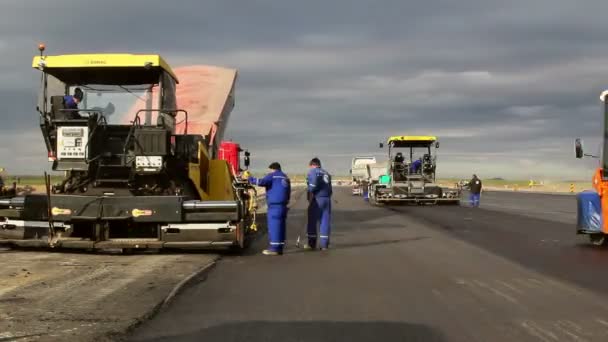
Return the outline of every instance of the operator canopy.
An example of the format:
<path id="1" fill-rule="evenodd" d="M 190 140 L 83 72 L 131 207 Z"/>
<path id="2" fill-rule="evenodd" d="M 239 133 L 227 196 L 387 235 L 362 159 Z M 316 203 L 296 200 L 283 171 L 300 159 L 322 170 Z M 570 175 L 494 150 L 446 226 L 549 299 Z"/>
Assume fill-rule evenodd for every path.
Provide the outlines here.
<path id="1" fill-rule="evenodd" d="M 76 94 L 80 88 L 85 94 L 78 100 L 83 103 L 78 106 L 80 111 L 88 112 L 95 111 L 101 112 L 109 124 L 127 124 L 133 120 L 133 116 L 143 110 L 145 114 L 145 124 L 148 125 L 159 118 L 158 109 L 171 111 L 176 109 L 175 87 L 178 82 L 174 72 L 160 55 L 118 54 L 70 54 L 72 55 L 40 56 L 33 57 L 32 67 L 41 70 L 45 75 L 39 99 L 39 107 L 46 112 L 52 107 L 50 101 L 54 97 Z"/>
<path id="2" fill-rule="evenodd" d="M 72 54 L 74 55 L 40 56 L 34 57 L 32 67 L 43 71 L 55 77 L 68 85 L 79 84 L 124 85 L 155 84 L 159 82 L 160 77 L 164 71 L 178 84 L 177 78 L 169 66 L 160 55 L 111 54 Z"/>
<path id="3" fill-rule="evenodd" d="M 387 144 L 393 147 L 398 148 L 421 147 L 426 147 L 430 146 L 438 140 L 436 136 L 392 136 L 387 140 Z"/>

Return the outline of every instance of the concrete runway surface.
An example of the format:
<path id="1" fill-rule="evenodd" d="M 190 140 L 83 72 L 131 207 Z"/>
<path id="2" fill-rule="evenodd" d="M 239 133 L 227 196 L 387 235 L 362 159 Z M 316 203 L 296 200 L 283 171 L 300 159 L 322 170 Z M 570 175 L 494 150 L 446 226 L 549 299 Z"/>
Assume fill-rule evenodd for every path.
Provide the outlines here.
<path id="1" fill-rule="evenodd" d="M 482 198 L 482 207 L 478 209 L 452 206 L 422 207 L 415 206 L 373 207 L 350 195 L 348 188 L 337 188 L 334 198 L 332 250 L 305 252 L 294 247 L 296 236 L 304 234 L 306 200 L 300 195 L 289 215 L 288 226 L 289 248 L 283 257 L 266 257 L 258 254 L 265 246 L 265 236 L 258 240 L 245 256 L 225 256 L 206 280 L 186 289 L 166 310 L 137 328 L 128 339 L 134 341 L 505 341 L 608 341 L 608 276 L 605 269 L 608 264 L 608 250 L 589 246 L 584 238 L 574 234 L 575 200 L 573 196 L 487 192 Z"/>

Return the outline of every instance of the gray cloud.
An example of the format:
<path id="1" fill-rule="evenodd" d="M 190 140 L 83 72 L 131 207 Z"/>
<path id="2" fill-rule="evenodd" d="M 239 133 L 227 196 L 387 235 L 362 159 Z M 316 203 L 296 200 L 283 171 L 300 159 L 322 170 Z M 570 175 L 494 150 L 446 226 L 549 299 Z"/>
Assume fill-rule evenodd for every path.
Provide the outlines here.
<path id="1" fill-rule="evenodd" d="M 156 0 L 108 1 L 58 0 L 54 1 L 28 0 L 16 2 L 3 1 L 0 16 L 0 104 L 0 162 L 16 172 L 38 173 L 46 165 L 44 148 L 38 133 L 35 94 L 39 75 L 30 66 L 37 42 L 46 41 L 49 53 L 94 52 L 160 52 L 174 65 L 201 63 L 238 67 L 240 73 L 236 106 L 226 136 L 239 141 L 254 153 L 254 167 L 262 169 L 273 159 L 278 159 L 292 172 L 302 171 L 311 156 L 320 156 L 334 173 L 346 173 L 351 156 L 360 153 L 383 154 L 375 146 L 391 134 L 437 134 L 442 141 L 440 170 L 444 176 L 465 176 L 474 171 L 484 176 L 567 178 L 590 178 L 589 163 L 574 161 L 572 139 L 580 135 L 592 150 L 599 144 L 602 111 L 597 96 L 606 86 L 608 46 L 603 38 L 608 27 L 603 15 L 608 6 L 604 1 L 571 2 L 542 0 L 505 2 L 473 0 L 460 1 L 436 0 L 421 2 L 394 0 L 281 1 L 187 0 L 172 2 Z"/>

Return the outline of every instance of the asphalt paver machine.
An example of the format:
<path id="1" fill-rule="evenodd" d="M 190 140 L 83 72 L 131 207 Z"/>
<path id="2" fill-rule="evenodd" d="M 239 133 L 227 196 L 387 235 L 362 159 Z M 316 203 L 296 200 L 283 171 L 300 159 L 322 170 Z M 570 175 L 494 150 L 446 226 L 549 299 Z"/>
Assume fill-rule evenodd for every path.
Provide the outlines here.
<path id="1" fill-rule="evenodd" d="M 434 136 L 394 136 L 387 139 L 388 154 L 387 173 L 379 178 L 379 182 L 372 187 L 370 197 L 373 203 L 403 203 L 436 204 L 440 202 L 456 204 L 460 204 L 460 190 L 443 188 L 436 183 L 436 164 L 437 160 L 436 151 L 439 146 L 439 140 Z M 381 143 L 379 147 L 383 148 L 385 144 Z"/>
<path id="2" fill-rule="evenodd" d="M 41 72 L 41 84 L 37 109 L 40 115 L 40 126 L 53 170 L 64 173 L 63 181 L 55 185 L 47 184 L 47 193 L 0 199 L 0 239 L 24 247 L 53 247 L 95 249 L 116 248 L 179 248 L 244 247 L 251 227 L 255 225 L 255 197 L 250 185 L 237 179 L 225 160 L 216 159 L 217 147 L 211 145 L 216 137 L 190 132 L 188 128 L 188 112 L 177 107 L 176 88 L 179 78 L 160 55 L 110 54 L 87 54 L 46 56 L 41 46 L 41 54 L 33 59 L 33 67 Z M 77 87 L 84 94 L 77 108 L 71 108 L 65 97 L 75 93 Z M 233 84 L 229 82 L 230 93 L 226 95 L 226 107 L 221 111 L 228 113 L 234 104 Z"/>

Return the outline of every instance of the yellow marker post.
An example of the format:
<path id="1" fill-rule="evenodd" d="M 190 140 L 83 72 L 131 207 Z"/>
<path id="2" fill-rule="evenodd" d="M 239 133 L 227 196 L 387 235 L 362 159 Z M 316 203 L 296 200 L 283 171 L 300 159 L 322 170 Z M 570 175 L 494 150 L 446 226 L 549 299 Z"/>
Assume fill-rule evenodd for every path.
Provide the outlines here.
<path id="1" fill-rule="evenodd" d="M 570 193 L 574 193 L 575 191 L 575 186 L 572 182 L 570 185 Z"/>

